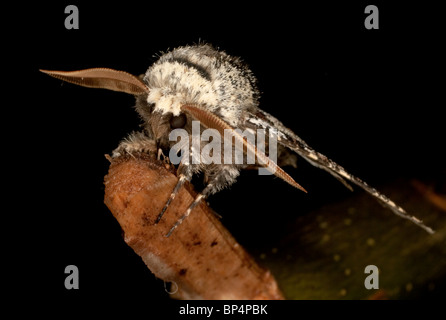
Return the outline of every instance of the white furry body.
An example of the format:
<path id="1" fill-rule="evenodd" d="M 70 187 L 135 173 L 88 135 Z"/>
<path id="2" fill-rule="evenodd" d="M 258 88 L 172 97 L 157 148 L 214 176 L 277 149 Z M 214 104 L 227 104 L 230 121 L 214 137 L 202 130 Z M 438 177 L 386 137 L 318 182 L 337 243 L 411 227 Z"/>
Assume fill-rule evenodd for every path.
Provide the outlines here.
<path id="1" fill-rule="evenodd" d="M 204 106 L 208 111 L 219 114 L 226 122 L 235 127 L 241 114 L 244 109 L 257 106 L 257 90 L 254 86 L 255 78 L 247 68 L 242 65 L 238 59 L 229 56 L 225 53 L 214 50 L 210 46 L 204 45 L 203 46 L 181 47 L 176 49 L 161 56 L 158 61 L 147 70 L 144 79 L 149 88 L 147 100 L 148 104 L 155 104 L 155 110 L 164 114 L 171 113 L 175 116 L 179 115 L 181 105 L 188 104 L 193 104 Z"/>

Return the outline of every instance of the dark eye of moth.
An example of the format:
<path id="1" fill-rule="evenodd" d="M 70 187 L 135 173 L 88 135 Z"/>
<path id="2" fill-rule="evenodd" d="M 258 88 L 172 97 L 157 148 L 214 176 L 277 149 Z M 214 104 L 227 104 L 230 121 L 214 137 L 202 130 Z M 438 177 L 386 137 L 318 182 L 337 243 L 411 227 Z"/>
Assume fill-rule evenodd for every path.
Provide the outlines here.
<path id="1" fill-rule="evenodd" d="M 186 125 L 187 121 L 187 118 L 185 114 L 183 113 L 177 116 L 173 116 L 170 120 L 170 124 L 171 128 L 175 129 L 178 128 L 182 128 Z"/>

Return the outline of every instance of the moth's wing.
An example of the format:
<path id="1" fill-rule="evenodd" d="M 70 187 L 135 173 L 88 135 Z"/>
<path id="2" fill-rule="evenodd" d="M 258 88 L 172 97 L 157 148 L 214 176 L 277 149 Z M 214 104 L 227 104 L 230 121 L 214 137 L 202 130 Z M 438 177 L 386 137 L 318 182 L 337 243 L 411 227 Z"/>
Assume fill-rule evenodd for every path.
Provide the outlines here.
<path id="1" fill-rule="evenodd" d="M 430 233 L 434 233 L 432 229 L 426 226 L 417 218 L 406 213 L 404 209 L 396 204 L 387 197 L 357 177 L 349 173 L 342 167 L 324 155 L 314 150 L 303 140 L 292 131 L 286 127 L 277 119 L 263 110 L 257 108 L 253 110 L 244 110 L 240 120 L 240 126 L 253 129 L 261 128 L 268 130 L 272 129 L 277 131 L 277 142 L 282 145 L 294 151 L 314 166 L 315 166 L 328 172 L 344 184 L 348 189 L 353 190 L 347 181 L 351 182 L 360 187 L 370 194 L 386 207 L 393 211 L 396 215 L 409 220 L 418 225 Z"/>
<path id="2" fill-rule="evenodd" d="M 238 133 L 236 129 L 243 129 L 241 128 L 233 128 L 219 116 L 209 111 L 205 108 L 195 105 L 182 105 L 181 109 L 193 117 L 194 119 L 199 120 L 204 127 L 216 129 L 224 137 L 227 131 L 235 140 L 236 144 L 241 142 L 245 152 L 250 152 L 255 155 L 257 159 L 266 169 L 293 186 L 305 192 L 307 191 L 301 186 L 261 150 L 260 150 L 247 139 Z"/>
<path id="3" fill-rule="evenodd" d="M 263 110 L 257 108 L 255 111 L 245 111 L 241 119 L 242 124 L 240 125 L 255 130 L 259 128 L 267 130 L 271 130 L 272 129 L 277 131 L 277 142 L 281 145 L 291 149 L 310 163 L 315 166 L 328 172 L 341 182 L 350 190 L 353 188 L 348 184 L 344 178 L 350 180 L 350 177 L 346 177 L 347 173 L 343 168 L 328 158 L 313 149 L 303 140 L 292 131 L 286 127 L 277 119 Z"/>

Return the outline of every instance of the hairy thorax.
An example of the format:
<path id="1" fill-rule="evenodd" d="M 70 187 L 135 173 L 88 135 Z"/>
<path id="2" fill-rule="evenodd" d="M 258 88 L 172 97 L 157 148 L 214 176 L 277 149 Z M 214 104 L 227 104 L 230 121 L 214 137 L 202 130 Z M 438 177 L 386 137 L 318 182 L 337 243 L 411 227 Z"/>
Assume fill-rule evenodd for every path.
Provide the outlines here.
<path id="1" fill-rule="evenodd" d="M 229 56 L 223 52 L 214 51 L 209 45 L 190 47 L 181 47 L 161 56 L 159 60 L 147 70 L 144 79 L 150 90 L 147 99 L 147 103 L 156 105 L 154 111 L 164 113 L 171 113 L 175 116 L 180 114 L 180 106 L 186 104 L 194 104 L 202 106 L 208 110 L 217 114 L 232 126 L 236 126 L 241 110 L 252 107 L 257 106 L 258 91 L 255 86 L 255 78 L 247 68 L 238 60 Z"/>

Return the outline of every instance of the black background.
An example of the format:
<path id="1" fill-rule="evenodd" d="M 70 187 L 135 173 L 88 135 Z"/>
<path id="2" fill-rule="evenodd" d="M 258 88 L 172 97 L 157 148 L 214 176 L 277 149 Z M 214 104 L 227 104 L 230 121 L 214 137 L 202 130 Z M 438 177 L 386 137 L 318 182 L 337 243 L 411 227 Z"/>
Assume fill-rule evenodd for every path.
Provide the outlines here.
<path id="1" fill-rule="evenodd" d="M 372 185 L 378 185 L 402 177 L 430 178 L 445 168 L 444 135 L 444 33 L 440 31 L 440 9 L 427 4 L 387 3 L 375 2 L 380 11 L 379 30 L 366 30 L 364 24 L 366 3 L 356 1 L 346 4 L 271 2 L 243 5 L 239 3 L 154 3 L 106 2 L 99 4 L 61 1 L 55 4 L 18 5 L 4 11 L 4 15 L 15 17 L 5 30 L 5 67 L 15 72 L 9 78 L 13 86 L 3 94 L 13 96 L 6 109 L 12 114 L 2 119 L 14 127 L 5 131 L 5 157 L 20 165 L 8 187 L 16 209 L 8 215 L 14 218 L 5 228 L 15 233 L 9 239 L 9 247 L 23 249 L 12 265 L 14 280 L 20 295 L 27 294 L 33 299 L 77 304 L 98 298 L 112 301 L 133 298 L 169 300 L 163 282 L 154 278 L 141 260 L 122 240 L 120 227 L 103 203 L 103 178 L 109 167 L 104 155 L 110 153 L 127 134 L 138 129 L 140 121 L 133 107 L 133 97 L 120 93 L 76 87 L 39 73 L 38 69 L 73 70 L 94 67 L 110 67 L 137 75 L 143 73 L 156 59 L 156 54 L 178 46 L 206 41 L 234 56 L 241 56 L 257 77 L 262 96 L 261 108 L 274 115 L 308 143 Z M 287 222 L 315 207 L 348 196 L 349 192 L 327 174 L 299 160 L 299 168 L 286 170 L 311 193 L 306 196 L 273 177 L 260 177 L 254 172 L 243 173 L 237 184 L 210 199 L 212 207 L 224 217 L 222 221 L 243 246 L 257 250 L 279 237 Z M 75 264 L 80 270 L 80 291 L 64 289 L 64 267 Z M 79 7 L 80 30 L 68 30 L 64 28 L 65 8 L 70 3 Z"/>

